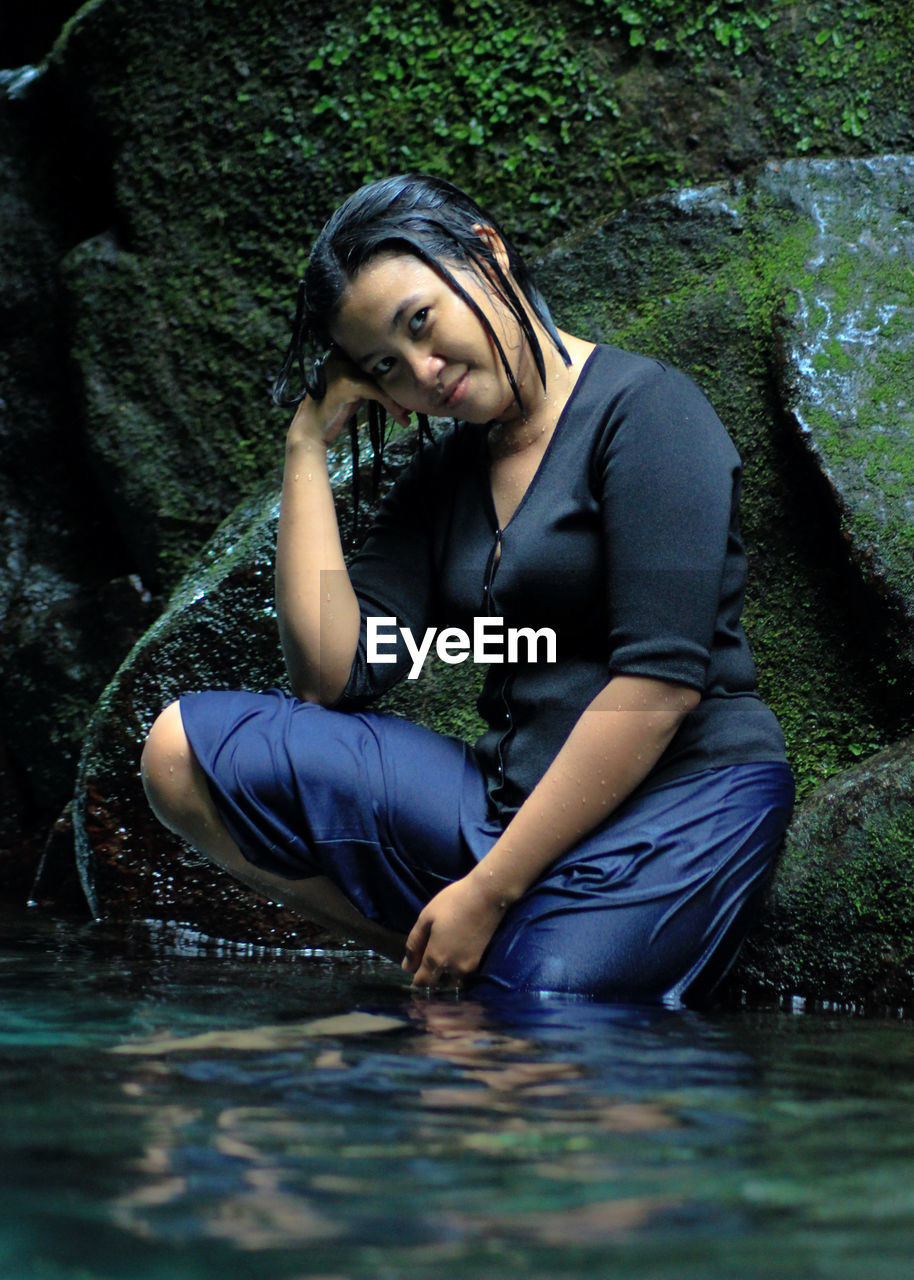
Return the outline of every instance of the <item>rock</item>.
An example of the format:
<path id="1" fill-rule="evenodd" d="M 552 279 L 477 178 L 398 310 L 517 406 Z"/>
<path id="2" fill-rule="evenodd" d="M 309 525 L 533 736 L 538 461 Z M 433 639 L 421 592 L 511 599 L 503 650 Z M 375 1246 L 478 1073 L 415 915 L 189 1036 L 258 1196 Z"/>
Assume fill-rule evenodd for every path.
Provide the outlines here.
<path id="1" fill-rule="evenodd" d="M 85 737 L 74 803 L 75 856 L 85 895 L 93 913 L 115 918 L 174 919 L 209 926 L 218 936 L 252 938 L 288 941 L 309 927 L 289 923 L 283 912 L 252 908 L 247 896 L 161 828 L 146 804 L 139 773 L 140 752 L 148 730 L 159 711 L 182 692 L 207 687 L 268 687 L 282 682 L 283 672 L 272 602 L 272 560 L 277 505 L 273 492 L 245 503 L 204 550 L 197 571 L 178 588 L 164 612 L 121 667 L 100 700 Z"/>
<path id="2" fill-rule="evenodd" d="M 309 43 L 278 61 L 257 16 L 248 22 L 242 5 L 230 15 L 212 3 L 160 6 L 108 1 L 82 8 L 51 54 L 32 111 L 67 111 L 74 121 L 72 149 L 102 158 L 91 230 L 72 245 L 60 268 L 71 325 L 71 357 L 77 376 L 75 401 L 85 433 L 87 459 L 133 569 L 153 592 L 169 593 L 221 521 L 275 469 L 287 415 L 272 406 L 268 386 L 281 360 L 294 305 L 297 202 L 264 187 L 264 175 L 251 172 L 250 108 L 243 99 L 245 57 L 287 85 Z M 266 207 L 272 201 L 288 218 L 284 244 Z M 299 37 L 303 11 L 295 6 Z"/>
<path id="3" fill-rule="evenodd" d="M 72 354 L 80 371 L 81 415 L 85 423 L 87 454 L 98 488 L 106 494 L 111 517 L 125 542 L 125 553 L 145 582 L 159 584 L 173 582 L 174 567 L 185 564 L 189 551 L 198 549 L 240 497 L 239 469 L 230 455 L 219 461 L 222 435 L 228 428 L 224 396 L 212 385 L 189 389 L 181 367 L 187 353 L 175 332 L 180 308 L 162 298 L 156 262 L 119 250 L 110 234 L 81 243 L 65 260 L 61 269 L 73 319 Z M 197 334 L 200 341 L 217 345 L 214 335 Z M 218 362 L 214 362 L 212 380 L 219 377 Z M 264 395 L 261 406 L 268 417 L 268 401 Z"/>
<path id="4" fill-rule="evenodd" d="M 914 158 L 883 157 L 852 162 L 831 160 L 787 163 L 767 172 L 761 186 L 812 228 L 803 274 L 793 284 L 782 329 L 781 391 L 783 402 L 832 491 L 853 556 L 865 577 L 889 600 L 900 617 L 893 638 L 909 660 L 914 651 L 914 363 L 910 357 L 914 338 Z"/>
<path id="5" fill-rule="evenodd" d="M 4 699 L 4 716 L 8 737 L 19 761 L 29 762 L 29 790 L 36 808 L 47 809 L 57 800 L 62 806 L 61 782 L 73 774 L 78 753 L 72 745 L 80 742 L 89 713 L 105 684 L 107 672 L 117 664 L 158 613 L 158 607 L 135 577 L 116 579 L 90 589 L 66 579 L 52 577 L 45 566 L 32 564 L 29 590 L 22 592 L 5 619 L 0 657 L 9 680 Z"/>
<path id="6" fill-rule="evenodd" d="M 910 737 L 831 779 L 806 800 L 795 818 L 767 906 L 743 953 L 733 982 L 754 995 L 784 993 L 861 1005 L 868 1008 L 910 1006 L 914 989 L 914 737 Z"/>
<path id="7" fill-rule="evenodd" d="M 93 913 L 114 919 L 180 920 L 219 937 L 269 944 L 299 942 L 318 936 L 312 925 L 272 904 L 252 903 L 252 896 L 165 831 L 152 816 L 142 790 L 138 767 L 142 744 L 157 713 L 182 693 L 207 688 L 287 688 L 273 605 L 273 565 L 279 493 L 269 484 L 260 495 L 241 504 L 203 550 L 197 568 L 182 582 L 159 619 L 125 661 L 100 700 L 85 737 L 73 809 L 76 856 L 82 886 Z M 393 700 L 399 712 L 432 724 L 447 723 L 472 737 L 478 726 L 471 712 L 453 713 L 453 706 L 473 706 L 475 676 L 458 668 L 433 665 Z M 342 447 L 336 478 L 340 523 L 347 540 L 351 535 L 348 459 Z M 389 448 L 389 477 L 396 474 L 410 446 Z M 46 879 L 42 892 L 54 896 Z M 363 493 L 371 488 L 365 475 Z"/>
<path id="8" fill-rule="evenodd" d="M 19 129 L 19 106 L 0 93 L 0 511 L 0 671 L 2 675 L 0 717 L 0 847 L 13 867 L 17 848 L 28 848 L 70 798 L 79 742 L 91 709 L 117 663 L 154 617 L 156 606 L 127 572 L 117 536 L 103 518 L 104 505 L 85 465 L 69 379 L 67 336 L 56 268 L 62 248 L 59 228 L 36 185 L 28 137 Z"/>

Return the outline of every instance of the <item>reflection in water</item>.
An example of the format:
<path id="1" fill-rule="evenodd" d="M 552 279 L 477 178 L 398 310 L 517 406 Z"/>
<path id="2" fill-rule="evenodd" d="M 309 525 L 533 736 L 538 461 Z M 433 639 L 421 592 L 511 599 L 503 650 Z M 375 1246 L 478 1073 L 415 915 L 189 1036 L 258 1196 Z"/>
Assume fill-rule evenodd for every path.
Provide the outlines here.
<path id="1" fill-rule="evenodd" d="M 490 1280 L 619 1276 L 629 1280 L 781 1280 L 893 1280 L 909 1271 L 914 1224 L 913 1025 L 761 1011 L 704 1016 L 680 1010 L 611 1007 L 570 1000 L 421 998 L 410 991 L 395 967 L 349 952 L 244 956 L 195 938 L 193 949 L 97 929 L 18 921 L 0 944 L 0 1276 L 26 1280 L 215 1280 L 242 1273 L 246 1280 Z"/>
<path id="2" fill-rule="evenodd" d="M 248 1251 L 349 1238 L 370 1225 L 384 1239 L 393 1233 L 383 1226 L 384 1186 L 399 1187 L 400 1242 L 526 1240 L 551 1246 L 611 1240 L 642 1229 L 683 1202 L 683 1188 L 654 1176 L 643 1194 L 631 1194 L 630 1144 L 684 1130 L 674 1099 L 685 1083 L 685 1056 L 703 1072 L 727 1063 L 724 1076 L 747 1072 L 747 1058 L 692 1014 L 654 1009 L 614 1009 L 571 1001 L 518 1000 L 498 1009 L 468 1000 L 408 998 L 398 1015 L 357 1013 L 311 1021 L 131 1040 L 112 1051 L 134 1068 L 119 1086 L 127 1097 L 145 1104 L 146 1147 L 133 1169 L 143 1177 L 112 1206 L 118 1225 L 149 1238 L 166 1208 L 192 1213 L 196 1231 Z M 216 1103 L 207 1091 L 197 1110 L 161 1102 L 184 1083 L 207 1084 L 233 1101 Z M 253 1089 L 272 1100 L 266 1105 L 239 1105 L 240 1096 Z M 342 1112 L 355 1110 L 358 1128 L 342 1123 Z M 410 1206 L 404 1222 L 402 1196 Z"/>

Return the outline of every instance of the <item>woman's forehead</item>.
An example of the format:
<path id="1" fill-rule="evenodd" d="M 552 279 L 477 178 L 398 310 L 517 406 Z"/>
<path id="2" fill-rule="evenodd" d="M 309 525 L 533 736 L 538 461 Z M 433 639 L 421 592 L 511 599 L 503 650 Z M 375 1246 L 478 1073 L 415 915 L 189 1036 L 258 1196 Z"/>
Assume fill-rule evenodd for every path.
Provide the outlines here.
<path id="1" fill-rule="evenodd" d="M 394 333 L 408 307 L 419 303 L 433 287 L 440 287 L 441 278 L 420 260 L 412 255 L 396 253 L 387 253 L 378 256 L 361 269 L 349 283 L 341 296 L 332 327 L 333 338 L 359 362 L 371 356 L 374 342 Z"/>
<path id="2" fill-rule="evenodd" d="M 393 249 L 381 251 L 364 264 L 349 282 L 343 294 L 343 298 L 354 291 L 361 292 L 390 289 L 415 282 L 441 280 L 441 275 L 416 255 Z"/>
<path id="3" fill-rule="evenodd" d="M 391 251 L 381 253 L 369 261 L 350 281 L 341 296 L 332 328 L 336 341 L 341 341 L 344 333 L 362 341 L 370 333 L 391 332 L 411 305 L 419 305 L 432 300 L 435 294 L 443 288 L 454 292 L 445 275 L 418 257 L 404 252 Z M 466 267 L 448 263 L 447 270 L 453 274 L 469 275 Z M 344 341 L 342 345 L 351 350 L 349 343 Z"/>
<path id="4" fill-rule="evenodd" d="M 359 270 L 346 286 L 341 296 L 338 311 L 340 317 L 355 309 L 362 311 L 367 307 L 372 308 L 392 303 L 403 294 L 421 288 L 427 288 L 440 283 L 441 277 L 417 257 L 403 253 L 384 253 L 375 257 Z"/>
<path id="5" fill-rule="evenodd" d="M 405 250 L 385 249 L 376 254 L 361 267 L 348 283 L 342 295 L 344 301 L 352 293 L 367 295 L 374 293 L 425 286 L 431 288 L 444 284 L 450 288 L 449 276 L 470 276 L 474 274 L 467 264 L 445 258 L 429 261 Z"/>

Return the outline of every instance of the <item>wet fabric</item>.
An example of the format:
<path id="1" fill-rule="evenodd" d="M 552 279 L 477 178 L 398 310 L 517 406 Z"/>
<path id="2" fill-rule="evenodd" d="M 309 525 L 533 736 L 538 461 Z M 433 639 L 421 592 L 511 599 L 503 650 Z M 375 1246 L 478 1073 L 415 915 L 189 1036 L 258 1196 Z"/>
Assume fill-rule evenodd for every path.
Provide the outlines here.
<path id="1" fill-rule="evenodd" d="M 707 998 L 732 964 L 777 855 L 793 806 L 793 782 L 786 764 L 759 762 L 720 767 L 640 789 L 591 834 L 560 857 L 506 914 L 483 959 L 474 983 L 476 991 L 518 990 L 560 992 L 611 1000 L 697 1003 Z M 491 848 L 503 828 L 488 803 L 485 780 L 470 746 L 393 716 L 329 710 L 273 691 L 264 694 L 215 691 L 187 695 L 180 701 L 184 726 L 225 825 L 249 862 L 289 879 L 328 875 L 365 916 L 407 934 L 426 902 L 444 885 L 466 874 Z"/>

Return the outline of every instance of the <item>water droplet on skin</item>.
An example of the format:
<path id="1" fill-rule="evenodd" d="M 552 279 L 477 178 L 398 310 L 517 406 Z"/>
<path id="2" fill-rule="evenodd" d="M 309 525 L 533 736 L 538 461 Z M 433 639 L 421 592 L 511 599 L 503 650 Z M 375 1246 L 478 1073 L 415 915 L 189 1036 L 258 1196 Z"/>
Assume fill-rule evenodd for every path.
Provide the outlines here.
<path id="1" fill-rule="evenodd" d="M 309 472 L 307 475 L 307 478 L 310 482 L 312 479 L 312 473 Z"/>
<path id="2" fill-rule="evenodd" d="M 300 477 L 299 473 L 295 473 L 294 476 L 294 480 L 297 481 L 301 478 Z"/>

